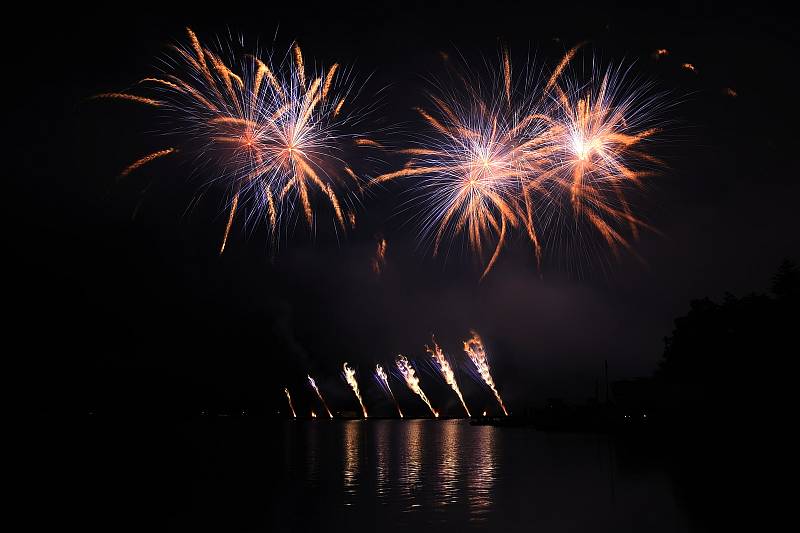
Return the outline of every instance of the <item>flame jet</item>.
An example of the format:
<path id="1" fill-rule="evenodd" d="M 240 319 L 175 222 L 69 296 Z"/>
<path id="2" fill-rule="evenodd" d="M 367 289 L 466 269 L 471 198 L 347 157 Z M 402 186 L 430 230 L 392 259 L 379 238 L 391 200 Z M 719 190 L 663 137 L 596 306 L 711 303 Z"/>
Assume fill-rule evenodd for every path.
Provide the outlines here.
<path id="1" fill-rule="evenodd" d="M 433 347 L 425 346 L 427 351 L 431 356 L 438 367 L 442 376 L 446 382 L 453 390 L 457 395 L 468 416 L 471 417 L 471 414 L 466 404 L 455 378 L 454 373 L 441 348 L 436 342 L 434 338 L 432 338 Z"/>
<path id="2" fill-rule="evenodd" d="M 438 418 L 439 414 L 435 411 L 430 402 L 422 390 L 419 384 L 419 379 L 416 375 L 413 367 L 406 357 L 402 355 L 398 355 L 396 361 L 396 365 L 403 376 L 409 388 L 422 399 L 429 408 L 433 415 Z"/>
<path id="3" fill-rule="evenodd" d="M 365 419 L 368 418 L 368 415 L 361 396 L 356 378 L 355 377 L 355 370 L 349 366 L 349 365 L 346 361 L 343 365 L 344 376 L 346 380 L 351 387 L 359 402 L 362 409 L 363 415 Z"/>
<path id="4" fill-rule="evenodd" d="M 395 404 L 397 408 L 400 418 L 404 418 L 404 416 L 398 402 L 392 392 L 389 383 L 387 374 L 381 365 L 377 363 L 376 368 L 376 375 L 382 384 L 388 392 Z"/>
<path id="5" fill-rule="evenodd" d="M 310 375 L 306 375 L 311 386 L 315 391 L 320 400 L 325 408 L 328 414 L 332 420 L 333 416 L 328 406 L 314 380 Z"/>
<path id="6" fill-rule="evenodd" d="M 289 388 L 285 388 L 284 391 L 288 401 L 289 406 L 292 412 L 293 418 L 297 418 L 290 393 L 288 389 Z"/>
<path id="7" fill-rule="evenodd" d="M 464 350 L 475 366 L 482 379 L 494 394 L 505 415 L 509 416 L 491 375 L 485 349 L 478 333 L 473 330 L 471 333 L 472 337 L 464 342 Z"/>

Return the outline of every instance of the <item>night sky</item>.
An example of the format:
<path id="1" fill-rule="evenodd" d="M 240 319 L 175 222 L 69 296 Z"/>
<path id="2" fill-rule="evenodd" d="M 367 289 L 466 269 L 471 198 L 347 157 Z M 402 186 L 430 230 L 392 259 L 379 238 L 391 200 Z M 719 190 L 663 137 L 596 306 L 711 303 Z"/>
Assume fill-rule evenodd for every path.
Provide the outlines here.
<path id="1" fill-rule="evenodd" d="M 454 361 L 464 361 L 461 343 L 474 327 L 486 340 L 496 381 L 511 408 L 556 396 L 581 400 L 591 396 L 606 359 L 612 380 L 652 374 L 674 318 L 687 312 L 690 299 L 763 291 L 781 260 L 799 252 L 796 205 L 800 190 L 792 155 L 797 149 L 795 69 L 797 41 L 792 19 L 779 13 L 671 7 L 652 11 L 597 7 L 542 11 L 532 2 L 488 2 L 457 8 L 398 1 L 388 6 L 328 4 L 297 14 L 295 3 L 257 3 L 163 11 L 161 5 L 117 7 L 107 12 L 75 10 L 21 16 L 18 25 L 28 28 L 15 85 L 22 103 L 12 105 L 10 124 L 21 128 L 22 152 L 6 154 L 20 165 L 12 179 L 19 190 L 8 198 L 12 252 L 5 261 L 20 269 L 8 283 L 19 322 L 11 324 L 26 338 L 20 356 L 33 361 L 41 378 L 30 394 L 45 388 L 77 392 L 79 410 L 147 408 L 188 409 L 217 405 L 261 410 L 281 407 L 283 385 L 296 388 L 299 405 L 312 403 L 304 375 L 311 371 L 334 404 L 355 407 L 339 371 L 344 360 L 358 366 L 368 405 L 389 415 L 391 406 L 370 379 L 376 361 L 388 364 L 397 353 L 422 360 L 432 332 Z M 618 260 L 597 244 L 591 261 L 583 261 L 565 242 L 550 243 L 540 276 L 529 244 L 518 236 L 483 283 L 467 252 L 456 248 L 446 261 L 417 248 L 414 229 L 398 210 L 404 186 L 394 183 L 365 197 L 357 229 L 339 241 L 324 220 L 312 239 L 301 222 L 273 259 L 265 228 L 236 226 L 224 256 L 217 253 L 225 222 L 225 190 L 213 188 L 195 205 L 189 165 L 178 158 L 159 162 L 118 181 L 117 174 L 131 161 L 164 145 L 154 134 L 156 114 L 130 103 L 85 101 L 95 93 L 128 89 L 150 73 L 171 42 L 184 39 L 186 25 L 207 42 L 231 32 L 268 47 L 277 30 L 277 49 L 284 50 L 297 38 L 305 54 L 324 62 L 354 63 L 362 78 L 372 73 L 365 95 L 385 88 L 378 122 L 408 132 L 421 125 L 411 107 L 425 103 L 423 77 L 440 72 L 439 50 L 459 51 L 469 58 L 495 57 L 501 39 L 521 61 L 529 53 L 552 66 L 575 42 L 590 40 L 589 51 L 606 61 L 636 62 L 635 71 L 658 82 L 676 103 L 659 153 L 669 164 L 636 202 L 637 211 L 664 235 L 645 231 L 634 247 L 643 261 L 623 252 Z M 370 270 L 377 234 L 388 239 L 388 265 L 379 278 Z M 435 403 L 456 402 L 442 382 L 424 370 L 422 381 Z M 492 399 L 462 378 L 467 397 Z M 664 47 L 671 55 L 655 63 L 649 54 Z M 696 74 L 679 67 L 684 61 L 696 65 Z M 724 95 L 725 87 L 736 89 L 737 98 Z"/>

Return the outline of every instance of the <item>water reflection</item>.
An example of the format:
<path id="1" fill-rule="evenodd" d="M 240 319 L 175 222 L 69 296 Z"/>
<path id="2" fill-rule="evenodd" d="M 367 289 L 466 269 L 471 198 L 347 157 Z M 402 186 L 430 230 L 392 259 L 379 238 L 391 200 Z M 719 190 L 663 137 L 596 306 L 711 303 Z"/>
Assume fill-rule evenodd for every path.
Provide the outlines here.
<path id="1" fill-rule="evenodd" d="M 495 479 L 495 446 L 494 441 L 496 428 L 489 426 L 476 427 L 471 440 L 474 444 L 472 452 L 470 474 L 468 482 L 468 497 L 470 509 L 470 520 L 478 522 L 485 521 L 492 505 L 492 489 Z"/>
<path id="2" fill-rule="evenodd" d="M 422 471 L 422 446 L 424 425 L 425 421 L 419 420 L 412 420 L 404 425 L 404 431 L 399 444 L 402 448 L 401 455 L 401 463 L 399 484 L 401 488 L 401 494 L 407 505 L 405 509 L 406 512 L 419 508 L 421 504 L 416 496 L 422 487 L 420 479 Z"/>
<path id="3" fill-rule="evenodd" d="M 436 504 L 440 506 L 457 503 L 459 493 L 458 478 L 459 480 L 460 428 L 458 421 L 442 421 L 442 434 L 440 443 L 437 493 Z"/>
<path id="4" fill-rule="evenodd" d="M 668 475 L 648 465 L 632 471 L 621 469 L 617 444 L 605 436 L 592 437 L 470 425 L 467 421 L 399 420 L 372 420 L 295 423 L 287 423 L 280 443 L 285 450 L 276 457 L 285 460 L 282 478 L 285 490 L 269 504 L 283 531 L 347 530 L 353 533 L 374 532 L 378 524 L 383 533 L 413 533 L 432 529 L 461 532 L 486 530 L 510 532 L 563 530 L 667 533 L 686 529 L 686 519 Z M 565 517 L 569 523 L 554 523 L 554 517 Z"/>
<path id="5" fill-rule="evenodd" d="M 345 499 L 344 505 L 351 505 L 357 493 L 359 471 L 361 423 L 358 421 L 347 421 L 344 425 L 343 445 L 344 451 L 344 457 L 343 480 Z"/>
<path id="6" fill-rule="evenodd" d="M 313 487 L 317 484 L 319 471 L 319 457 L 320 451 L 318 443 L 318 433 L 317 424 L 310 424 L 307 429 L 306 448 L 306 456 L 307 478 Z"/>
<path id="7" fill-rule="evenodd" d="M 379 421 L 375 427 L 375 441 L 376 463 L 376 493 L 379 500 L 386 505 L 389 494 L 390 484 L 389 474 L 390 470 L 390 464 L 392 460 L 391 453 L 391 445 L 389 441 L 390 426 L 391 422 L 383 421 Z"/>

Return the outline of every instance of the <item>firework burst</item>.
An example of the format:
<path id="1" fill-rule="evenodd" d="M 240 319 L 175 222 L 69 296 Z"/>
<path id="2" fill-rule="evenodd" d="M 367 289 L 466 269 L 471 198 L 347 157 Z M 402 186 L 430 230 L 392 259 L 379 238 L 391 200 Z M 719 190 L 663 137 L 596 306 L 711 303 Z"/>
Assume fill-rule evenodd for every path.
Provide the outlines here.
<path id="1" fill-rule="evenodd" d="M 568 51 L 543 84 L 529 74 L 534 69 L 527 64 L 520 82 L 515 80 L 508 50 L 502 49 L 499 66 L 480 76 L 465 67 L 453 75 L 449 83 L 436 83 L 430 95 L 430 109 L 418 109 L 430 132 L 418 138 L 416 146 L 401 151 L 410 158 L 404 168 L 373 178 L 375 184 L 408 177 L 412 183 L 410 204 L 420 206 L 421 239 L 432 242 L 433 256 L 462 234 L 475 256 L 482 259 L 482 280 L 493 267 L 513 231 L 519 230 L 528 236 L 540 266 L 542 255 L 541 233 L 561 235 L 563 227 L 551 227 L 561 223 L 578 235 L 584 222 L 599 233 L 615 255 L 620 247 L 632 250 L 621 226 L 628 228 L 635 239 L 642 227 L 652 229 L 634 214 L 626 194 L 630 188 L 639 188 L 661 162 L 647 151 L 647 143 L 659 129 L 654 119 L 664 109 L 662 94 L 654 94 L 652 84 L 642 83 L 628 75 L 630 69 L 612 67 L 604 71 L 592 64 L 588 80 L 574 75 L 570 67 L 581 45 Z"/>
<path id="2" fill-rule="evenodd" d="M 290 54 L 275 66 L 270 60 L 242 52 L 218 52 L 204 46 L 192 30 L 188 29 L 188 45 L 175 45 L 163 71 L 159 76 L 146 78 L 140 83 L 156 92 L 154 99 L 127 93 L 106 93 L 94 97 L 126 100 L 163 109 L 165 113 L 165 130 L 158 133 L 174 136 L 183 146 L 180 151 L 189 153 L 196 173 L 210 166 L 215 176 L 208 184 L 217 184 L 229 191 L 228 214 L 220 249 L 222 254 L 238 212 L 244 212 L 244 220 L 265 219 L 274 236 L 281 222 L 300 210 L 309 227 L 313 230 L 319 209 L 317 196 L 328 205 L 339 231 L 354 221 L 352 196 L 362 188 L 361 179 L 344 159 L 359 148 L 380 149 L 380 144 L 351 130 L 362 118 L 350 105 L 357 92 L 347 71 L 336 62 L 328 68 L 310 69 L 298 44 L 293 45 Z M 178 150 L 170 147 L 142 157 L 122 171 L 126 175 L 146 164 Z M 225 55 L 232 56 L 230 61 L 222 60 Z"/>
<path id="3" fill-rule="evenodd" d="M 392 400 L 395 404 L 400 418 L 404 418 L 404 416 L 398 402 L 395 397 L 391 389 L 389 384 L 388 375 L 380 364 L 376 364 L 376 376 L 378 380 L 381 385 L 388 393 Z"/>
<path id="4" fill-rule="evenodd" d="M 471 338 L 464 342 L 464 350 L 474 365 L 477 371 L 486 385 L 491 389 L 505 415 L 508 416 L 508 413 L 491 375 L 487 357 L 484 346 L 480 337 L 477 332 L 471 330 Z"/>
<path id="5" fill-rule="evenodd" d="M 526 78 L 521 86 L 514 86 L 510 54 L 504 49 L 501 55 L 500 67 L 490 73 L 491 83 L 485 84 L 465 67 L 463 72 L 454 72 L 456 89 L 439 83 L 429 96 L 431 104 L 430 109 L 416 109 L 428 126 L 429 133 L 420 139 L 417 146 L 402 151 L 411 158 L 403 169 L 375 177 L 374 184 L 406 177 L 415 177 L 414 198 L 425 206 L 421 219 L 421 236 L 432 241 L 434 255 L 438 254 L 445 240 L 451 241 L 463 233 L 476 257 L 484 258 L 484 251 L 492 250 L 483 265 L 482 278 L 490 271 L 514 228 L 525 227 L 538 257 L 540 253 L 539 240 L 532 221 L 521 215 L 522 187 L 530 175 L 542 171 L 552 148 L 543 136 L 549 124 L 548 117 L 541 113 L 531 91 L 531 80 Z"/>
<path id="6" fill-rule="evenodd" d="M 468 417 L 472 417 L 466 404 L 455 378 L 455 375 L 445 355 L 440 347 L 436 342 L 435 339 L 432 339 L 432 347 L 425 346 L 426 350 L 431 356 L 433 360 L 436 364 L 441 374 L 445 381 L 457 395 Z"/>
<path id="7" fill-rule="evenodd" d="M 438 418 L 439 414 L 435 411 L 427 397 L 419 385 L 419 379 L 416 375 L 415 370 L 407 358 L 402 355 L 397 355 L 396 364 L 398 369 L 404 378 L 409 389 L 419 396 L 429 408 L 434 417 Z"/>
<path id="8" fill-rule="evenodd" d="M 332 420 L 333 416 L 314 379 L 309 375 L 307 377 L 309 383 L 316 393 L 318 397 L 322 403 L 327 413 Z"/>
<path id="9" fill-rule="evenodd" d="M 645 180 L 663 163 L 647 151 L 647 143 L 660 129 L 654 119 L 663 108 L 663 96 L 653 92 L 652 84 L 640 83 L 629 76 L 629 69 L 611 67 L 603 71 L 594 67 L 590 71 L 588 81 L 567 73 L 566 67 L 577 51 L 577 47 L 571 50 L 555 70 L 545 88 L 552 104 L 549 112 L 552 122 L 547 134 L 554 148 L 547 170 L 529 182 L 544 185 L 552 205 L 569 205 L 576 224 L 584 221 L 600 234 L 615 255 L 620 246 L 633 251 L 621 227 L 627 227 L 635 240 L 641 228 L 653 229 L 634 214 L 626 194 L 631 188 L 642 189 Z"/>
<path id="10" fill-rule="evenodd" d="M 345 379 L 352 389 L 354 393 L 357 398 L 362 409 L 363 415 L 365 419 L 368 418 L 367 411 L 364 405 L 360 392 L 359 388 L 358 383 L 355 376 L 356 372 L 346 361 L 343 365 L 343 370 Z"/>

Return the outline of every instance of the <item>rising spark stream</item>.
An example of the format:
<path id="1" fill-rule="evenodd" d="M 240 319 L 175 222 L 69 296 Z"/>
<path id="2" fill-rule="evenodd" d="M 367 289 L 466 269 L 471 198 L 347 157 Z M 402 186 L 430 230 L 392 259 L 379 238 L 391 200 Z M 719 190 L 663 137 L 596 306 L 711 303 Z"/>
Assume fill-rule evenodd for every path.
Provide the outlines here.
<path id="1" fill-rule="evenodd" d="M 355 375 L 355 370 L 349 366 L 346 361 L 343 365 L 344 376 L 346 380 L 352 389 L 359 402 L 362 409 L 363 414 L 364 418 L 368 417 L 366 408 L 365 407 L 360 393 L 358 384 Z"/>
<path id="2" fill-rule="evenodd" d="M 322 403 L 329 416 L 329 418 L 333 419 L 333 416 L 314 379 L 309 375 L 307 377 L 309 382 L 311 386 L 315 391 L 317 395 Z"/>
<path id="3" fill-rule="evenodd" d="M 395 397 L 391 390 L 387 374 L 381 365 L 377 363 L 376 368 L 376 375 L 380 381 L 383 385 L 395 404 L 399 414 L 400 418 L 404 418 L 404 416 L 398 402 Z"/>
<path id="4" fill-rule="evenodd" d="M 475 331 L 471 331 L 472 337 L 464 342 L 464 350 L 474 365 L 483 380 L 492 391 L 496 398 L 505 415 L 508 416 L 508 413 L 491 375 L 489 366 L 484 346 L 480 337 Z"/>
<path id="5" fill-rule="evenodd" d="M 293 418 L 297 418 L 296 413 L 293 404 L 291 396 L 289 391 L 288 388 L 285 388 L 284 391 L 288 401 L 289 406 L 291 410 L 293 417 Z"/>
<path id="6" fill-rule="evenodd" d="M 397 367 L 403 376 L 409 388 L 422 399 L 429 408 L 433 415 L 438 418 L 439 414 L 435 411 L 430 402 L 420 387 L 418 378 L 413 367 L 406 357 L 402 355 L 398 355 L 396 361 Z"/>
<path id="7" fill-rule="evenodd" d="M 426 345 L 425 348 L 439 368 L 441 374 L 447 383 L 457 395 L 465 410 L 468 417 L 472 417 L 456 381 L 454 373 L 440 346 L 436 343 L 435 339 L 432 339 L 432 348 Z"/>

